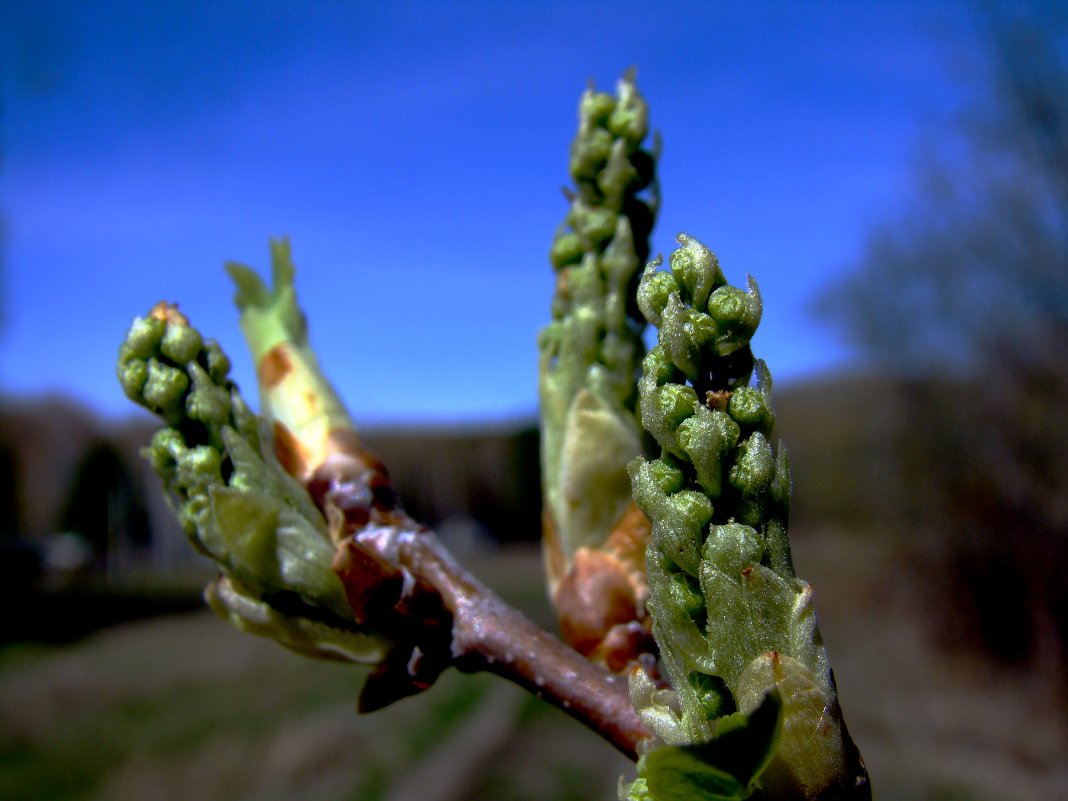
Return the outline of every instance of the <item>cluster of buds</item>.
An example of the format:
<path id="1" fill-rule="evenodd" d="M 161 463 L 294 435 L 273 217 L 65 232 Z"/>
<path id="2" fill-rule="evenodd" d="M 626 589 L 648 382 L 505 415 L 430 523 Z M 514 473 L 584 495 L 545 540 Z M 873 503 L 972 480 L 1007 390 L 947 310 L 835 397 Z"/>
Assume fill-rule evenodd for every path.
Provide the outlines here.
<path id="1" fill-rule="evenodd" d="M 539 337 L 543 485 L 545 498 L 544 543 L 548 585 L 565 640 L 582 653 L 618 671 L 651 646 L 644 609 L 646 591 L 643 560 L 648 531 L 645 519 L 633 506 L 625 465 L 642 451 L 642 433 L 637 417 L 636 379 L 644 349 L 642 337 L 645 326 L 634 298 L 657 206 L 654 155 L 642 146 L 648 132 L 647 105 L 637 90 L 632 73 L 622 78 L 615 96 L 589 88 L 582 97 L 579 110 L 579 131 L 571 147 L 570 171 L 575 190 L 567 192 L 570 209 L 552 244 L 550 259 L 556 274 L 551 321 Z"/>
<path id="2" fill-rule="evenodd" d="M 164 484 L 167 497 L 194 547 L 217 563 L 223 575 L 206 590 L 207 601 L 221 615 L 242 629 L 274 638 L 299 652 L 325 658 L 379 664 L 391 649 L 391 640 L 358 625 L 342 584 L 332 567 L 336 547 L 325 518 L 302 485 L 284 470 L 275 453 L 271 428 L 251 411 L 229 377 L 230 361 L 214 341 L 204 339 L 175 306 L 160 302 L 144 317 L 135 318 L 119 350 L 118 379 L 127 397 L 164 419 L 167 425 L 155 434 L 145 453 Z"/>
<path id="3" fill-rule="evenodd" d="M 652 534 L 647 554 L 650 612 L 668 690 L 650 673 L 639 668 L 631 673 L 632 698 L 639 713 L 662 745 L 706 749 L 737 726 L 737 720 L 767 709 L 770 697 L 781 706 L 781 726 L 765 727 L 766 737 L 778 740 L 755 750 L 769 755 L 769 764 L 760 767 L 759 783 L 771 796 L 813 798 L 854 784 L 849 741 L 842 722 L 828 660 L 817 629 L 810 586 L 795 576 L 787 537 L 790 479 L 786 450 L 768 441 L 774 425 L 770 376 L 763 362 L 754 359 L 749 343 L 761 317 L 761 300 L 755 281 L 749 277 L 747 292 L 727 284 L 714 254 L 693 238 L 681 234 L 667 272 L 654 261 L 642 277 L 637 299 L 644 314 L 658 329 L 657 343 L 646 355 L 639 384 L 641 421 L 662 449 L 659 459 L 636 458 L 629 466 L 635 500 L 651 522 Z M 654 784 L 661 765 L 677 757 L 650 753 L 629 793 L 633 798 L 656 797 Z"/>

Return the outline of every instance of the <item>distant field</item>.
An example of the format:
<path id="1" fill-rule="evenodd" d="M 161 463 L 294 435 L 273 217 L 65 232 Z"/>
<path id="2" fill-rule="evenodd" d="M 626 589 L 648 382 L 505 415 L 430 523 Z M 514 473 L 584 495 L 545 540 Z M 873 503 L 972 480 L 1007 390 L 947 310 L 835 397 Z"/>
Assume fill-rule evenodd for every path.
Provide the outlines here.
<path id="1" fill-rule="evenodd" d="M 362 675 L 360 669 L 308 661 L 265 641 L 234 631 L 205 612 L 113 627 L 65 648 L 22 646 L 0 651 L 0 799 L 75 799 L 207 801 L 353 801 L 360 799 L 571 801 L 615 798 L 616 779 L 629 766 L 612 749 L 558 712 L 491 677 L 447 673 L 430 692 L 370 716 L 356 716 L 353 704 Z M 1068 737 L 1052 706 L 1021 676 L 935 654 L 917 621 L 917 610 L 895 570 L 875 580 L 875 567 L 895 564 L 891 555 L 864 541 L 825 534 L 797 540 L 798 571 L 812 580 L 849 724 L 868 762 L 878 799 L 889 801 L 1028 799 L 1046 801 L 1068 798 Z M 526 550 L 479 560 L 478 572 L 544 623 L 547 618 L 536 551 Z"/>

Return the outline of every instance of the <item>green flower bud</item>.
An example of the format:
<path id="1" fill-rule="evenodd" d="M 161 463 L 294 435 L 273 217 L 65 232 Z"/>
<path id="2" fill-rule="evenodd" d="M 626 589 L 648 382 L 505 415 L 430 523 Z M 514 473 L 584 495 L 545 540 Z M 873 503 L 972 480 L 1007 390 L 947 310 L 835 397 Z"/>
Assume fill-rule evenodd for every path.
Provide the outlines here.
<path id="1" fill-rule="evenodd" d="M 616 229 L 616 212 L 610 209 L 590 205 L 581 200 L 576 200 L 568 217 L 568 222 L 583 242 L 587 248 L 599 249 L 610 240 Z"/>
<path id="2" fill-rule="evenodd" d="M 588 132 L 575 140 L 572 147 L 570 163 L 570 173 L 577 182 L 591 182 L 595 181 L 599 172 L 608 161 L 612 149 L 613 137 L 609 131 L 598 127 L 591 127 Z"/>
<path id="3" fill-rule="evenodd" d="M 142 359 L 146 359 L 155 354 L 167 328 L 164 321 L 155 317 L 136 317 L 126 335 L 124 343 L 129 349 L 131 357 Z"/>
<path id="4" fill-rule="evenodd" d="M 751 429 L 758 429 L 762 428 L 771 415 L 763 394 L 755 387 L 741 387 L 733 392 L 729 400 L 728 413 L 733 420 L 741 426 Z"/>
<path id="5" fill-rule="evenodd" d="M 203 344 L 202 338 L 197 330 L 187 325 L 172 321 L 167 324 L 165 333 L 160 343 L 160 352 L 168 359 L 179 364 L 183 364 L 195 359 Z"/>
<path id="6" fill-rule="evenodd" d="M 660 345 L 656 345 L 648 351 L 642 362 L 643 374 L 653 382 L 652 386 L 658 387 L 670 382 L 674 382 L 680 375 L 665 348 Z"/>
<path id="7" fill-rule="evenodd" d="M 598 186 L 603 196 L 605 205 L 614 209 L 621 209 L 627 189 L 636 183 L 638 179 L 638 174 L 629 157 L 627 144 L 622 139 L 617 139 L 613 143 L 608 160 L 604 168 L 598 176 Z"/>
<path id="8" fill-rule="evenodd" d="M 143 401 L 149 409 L 158 413 L 170 421 L 182 407 L 182 400 L 190 382 L 188 376 L 181 370 L 166 364 L 153 357 L 148 360 L 148 373 L 143 390 Z"/>
<path id="9" fill-rule="evenodd" d="M 616 100 L 611 94 L 604 92 L 596 92 L 590 89 L 583 94 L 580 103 L 580 118 L 583 125 L 604 127 L 611 113 L 616 105 Z"/>
<path id="10" fill-rule="evenodd" d="M 193 382 L 193 390 L 186 399 L 186 413 L 190 418 L 206 424 L 222 425 L 229 421 L 231 412 L 230 393 L 228 388 L 215 384 L 208 372 L 195 362 L 190 362 L 188 370 Z"/>
<path id="11" fill-rule="evenodd" d="M 204 358 L 211 381 L 218 384 L 224 384 L 229 375 L 231 367 L 231 361 L 215 340 L 208 339 L 204 344 Z"/>
<path id="12" fill-rule="evenodd" d="M 717 259 L 713 253 L 701 243 L 685 234 L 679 234 L 677 239 L 681 246 L 672 253 L 670 259 L 670 269 L 677 283 L 685 292 L 685 303 L 697 309 L 704 309 L 712 290 L 724 282 Z"/>
<path id="13" fill-rule="evenodd" d="M 831 675 L 811 607 L 811 590 L 794 576 L 786 530 L 790 489 L 789 461 L 782 445 L 773 451 L 768 439 L 774 424 L 770 375 L 763 362 L 753 360 L 749 344 L 762 312 L 758 286 L 750 277 L 747 292 L 726 285 L 712 251 L 682 234 L 668 273 L 647 269 L 639 285 L 639 308 L 658 327 L 657 342 L 643 361 L 639 390 L 642 424 L 664 449 L 659 460 L 636 459 L 628 468 L 635 500 L 653 525 L 647 560 L 653 631 L 660 649 L 660 672 L 668 677 L 675 700 L 669 705 L 655 697 L 650 680 L 633 676 L 630 690 L 637 712 L 664 745 L 647 753 L 629 797 L 651 794 L 656 799 L 696 793 L 714 779 L 725 797 L 746 798 L 755 778 L 769 797 L 777 797 L 771 788 L 785 788 L 782 797 L 822 797 L 828 788 L 850 788 L 864 770 L 846 752 Z M 750 727 L 746 746 L 721 763 L 736 726 Z M 798 791 L 800 774 L 814 775 L 815 793 Z M 827 714 L 828 747 L 824 749 L 820 718 Z M 781 730 L 783 747 L 774 751 Z M 697 403 L 699 392 L 709 403 Z"/>
<path id="14" fill-rule="evenodd" d="M 713 292 L 708 301 L 708 313 L 720 329 L 716 349 L 717 355 L 724 356 L 730 354 L 748 344 L 759 324 L 762 313 L 762 303 L 758 287 L 751 275 L 748 279 L 748 293 L 731 286 L 723 286 Z"/>
<path id="15" fill-rule="evenodd" d="M 607 128 L 610 119 L 632 136 L 635 127 L 626 120 L 642 114 L 640 98 L 631 81 L 626 90 L 626 116 L 615 114 L 621 100 L 590 90 L 583 94 L 579 112 L 579 130 L 570 150 L 570 167 L 576 187 L 565 193 L 571 204 L 563 224 L 555 233 L 549 257 L 557 276 L 551 308 L 552 320 L 538 338 L 542 474 L 547 528 L 546 551 L 553 569 L 548 576 L 551 598 L 570 567 L 578 548 L 601 548 L 632 501 L 625 465 L 643 449 L 637 405 L 636 379 L 645 350 L 643 335 L 645 324 L 632 298 L 640 269 L 648 255 L 655 197 L 646 202 L 636 196 L 643 186 L 655 185 L 653 159 L 634 142 Z M 583 610 L 569 609 L 567 615 L 581 614 Z"/>
<path id="16" fill-rule="evenodd" d="M 646 268 L 639 285 L 637 297 L 639 308 L 648 321 L 658 327 L 662 325 L 662 315 L 672 295 L 678 293 L 679 288 L 674 278 L 669 273 L 657 270 L 662 260 L 658 257 Z"/>
<path id="17" fill-rule="evenodd" d="M 137 358 L 128 361 L 124 361 L 125 354 L 121 354 L 117 369 L 118 378 L 124 393 L 130 400 L 139 401 L 143 394 L 145 384 L 148 378 L 148 366 L 145 360 Z"/>
<path id="18" fill-rule="evenodd" d="M 603 307 L 605 291 L 605 283 L 602 276 L 599 261 L 596 255 L 587 252 L 580 264 L 568 272 L 568 291 L 572 307 L 599 311 Z"/>
<path id="19" fill-rule="evenodd" d="M 622 301 L 622 296 L 630 290 L 630 283 L 640 267 L 635 251 L 635 245 L 629 219 L 624 216 L 618 216 L 615 232 L 601 259 L 601 264 L 605 277 L 607 288 Z"/>
<path id="20" fill-rule="evenodd" d="M 642 424 L 665 450 L 677 453 L 678 447 L 675 436 L 675 430 L 683 420 L 693 415 L 696 401 L 696 394 L 692 388 L 676 384 L 667 384 L 653 390 L 641 393 L 640 407 Z"/>
<path id="21" fill-rule="evenodd" d="M 707 345 L 715 341 L 718 330 L 712 318 L 683 304 L 678 294 L 671 294 L 663 314 L 659 340 L 665 344 L 675 365 L 691 380 L 697 380 L 701 374 L 704 360 L 702 355 Z"/>
<path id="22" fill-rule="evenodd" d="M 681 423 L 675 433 L 679 447 L 684 451 L 695 472 L 697 482 L 712 500 L 717 500 L 721 496 L 723 475 L 726 458 L 736 446 L 740 435 L 739 426 L 726 414 L 721 411 L 709 409 L 698 403 L 695 415 Z"/>
<path id="23" fill-rule="evenodd" d="M 584 253 L 584 249 L 581 238 L 575 233 L 561 231 L 554 240 L 550 252 L 550 260 L 553 267 L 558 270 L 580 262 Z"/>
<path id="24" fill-rule="evenodd" d="M 775 461 L 770 444 L 760 432 L 756 432 L 740 445 L 737 460 L 729 473 L 730 484 L 741 494 L 736 516 L 739 521 L 751 525 L 758 525 L 763 522 L 775 472 Z"/>
<path id="25" fill-rule="evenodd" d="M 705 562 L 717 570 L 730 576 L 740 582 L 744 571 L 759 563 L 763 557 L 765 546 L 764 539 L 753 527 L 737 523 L 713 526 L 704 544 L 702 557 Z"/>
<path id="26" fill-rule="evenodd" d="M 671 494 L 679 491 L 685 487 L 685 475 L 677 459 L 666 453 L 661 458 L 652 460 L 649 464 L 650 474 L 660 491 L 666 494 Z"/>
<path id="27" fill-rule="evenodd" d="M 698 700 L 701 709 L 709 722 L 724 716 L 736 712 L 734 701 L 722 678 L 702 672 L 694 671 L 689 674 L 689 683 Z M 704 613 L 703 607 L 697 614 Z"/>
<path id="28" fill-rule="evenodd" d="M 609 116 L 607 123 L 608 129 L 615 135 L 622 138 L 632 145 L 636 145 L 644 139 L 648 131 L 648 107 L 644 100 L 637 91 L 633 82 L 632 73 L 619 82 L 618 95 L 619 99 Z"/>

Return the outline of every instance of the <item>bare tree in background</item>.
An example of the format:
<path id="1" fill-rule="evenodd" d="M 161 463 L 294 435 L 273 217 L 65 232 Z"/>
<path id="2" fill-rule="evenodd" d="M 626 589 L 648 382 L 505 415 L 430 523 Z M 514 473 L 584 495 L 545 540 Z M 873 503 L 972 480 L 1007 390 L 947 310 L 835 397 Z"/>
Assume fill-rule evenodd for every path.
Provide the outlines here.
<path id="1" fill-rule="evenodd" d="M 1068 68 L 1065 14 L 1008 15 L 993 10 L 984 20 L 989 43 L 986 98 L 966 113 L 943 151 L 932 155 L 922 171 L 923 189 L 916 203 L 895 221 L 874 231 L 856 271 L 819 301 L 820 312 L 841 324 L 877 365 L 892 372 L 908 395 L 910 412 L 905 431 L 911 490 L 900 502 L 910 505 L 939 571 L 936 590 L 947 616 L 945 629 L 1008 660 L 1043 665 L 1061 682 L 1068 649 L 1068 584 L 1061 573 L 1068 564 L 1068 118 Z"/>

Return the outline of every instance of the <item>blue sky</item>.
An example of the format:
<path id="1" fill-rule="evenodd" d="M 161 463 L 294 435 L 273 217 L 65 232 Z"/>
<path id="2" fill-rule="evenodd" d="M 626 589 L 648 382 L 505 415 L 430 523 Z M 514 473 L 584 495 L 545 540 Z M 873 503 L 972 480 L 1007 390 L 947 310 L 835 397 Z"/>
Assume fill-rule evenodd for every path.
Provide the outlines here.
<path id="1" fill-rule="evenodd" d="M 664 146 L 659 172 L 663 199 L 653 250 L 668 253 L 681 229 L 715 249 L 730 281 L 741 285 L 749 272 L 760 282 L 766 314 L 753 346 L 781 383 L 851 364 L 850 349 L 805 309 L 818 288 L 856 260 L 870 228 L 909 198 L 917 143 L 953 114 L 962 99 L 961 63 L 978 42 L 968 5 L 952 2 L 673 3 L 498 2 L 45 2 L 0 5 L 0 208 L 7 221 L 0 335 L 0 394 L 61 391 L 112 417 L 131 411 L 113 377 L 116 348 L 131 319 L 161 299 L 176 301 L 205 334 L 219 339 L 234 358 L 236 380 L 251 391 L 252 376 L 222 263 L 233 258 L 266 270 L 268 237 L 290 235 L 314 347 L 358 421 L 469 421 L 532 414 L 536 407 L 536 332 L 547 320 L 552 281 L 546 250 L 567 206 L 561 195 L 579 95 L 590 77 L 605 90 L 633 63 Z"/>

